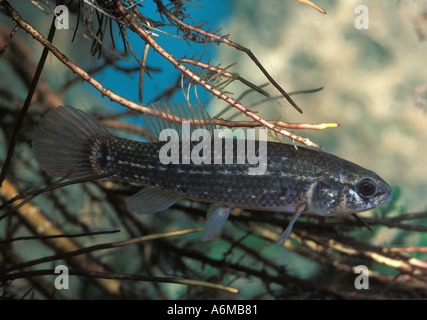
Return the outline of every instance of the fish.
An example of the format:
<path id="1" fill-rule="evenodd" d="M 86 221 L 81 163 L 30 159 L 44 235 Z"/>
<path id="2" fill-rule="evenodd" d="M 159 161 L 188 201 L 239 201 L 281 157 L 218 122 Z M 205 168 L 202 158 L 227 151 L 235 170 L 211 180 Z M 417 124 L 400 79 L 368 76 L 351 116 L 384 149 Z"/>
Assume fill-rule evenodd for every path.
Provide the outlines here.
<path id="1" fill-rule="evenodd" d="M 304 213 L 328 216 L 361 212 L 385 205 L 392 199 L 392 190 L 389 184 L 374 172 L 337 156 L 322 151 L 304 147 L 297 147 L 276 141 L 254 141 L 255 154 L 259 154 L 259 172 L 251 172 L 255 163 L 249 159 L 249 153 L 242 155 L 238 145 L 249 146 L 249 140 L 218 137 L 217 128 L 209 114 L 201 106 L 167 102 L 154 102 L 149 105 L 152 114 L 142 114 L 142 122 L 154 138 L 154 142 L 135 141 L 115 136 L 89 114 L 69 105 L 59 106 L 48 112 L 34 131 L 33 152 L 41 168 L 56 177 L 63 177 L 69 174 L 68 179 L 93 177 L 97 175 L 112 174 L 107 179 L 130 182 L 141 186 L 141 190 L 126 200 L 128 209 L 139 214 L 148 214 L 164 211 L 183 198 L 210 203 L 202 236 L 203 241 L 210 240 L 220 232 L 225 224 L 232 208 L 282 212 L 293 214 L 291 221 L 280 237 L 279 244 L 283 247 L 297 219 Z M 202 151 L 203 156 L 198 161 L 189 161 L 188 155 L 200 155 Z M 199 134 L 199 140 L 192 139 L 194 133 Z M 204 140 L 210 133 L 215 139 Z M 210 147 L 218 152 L 208 152 Z M 223 142 L 218 148 L 218 140 Z M 178 156 L 172 157 L 173 151 Z"/>

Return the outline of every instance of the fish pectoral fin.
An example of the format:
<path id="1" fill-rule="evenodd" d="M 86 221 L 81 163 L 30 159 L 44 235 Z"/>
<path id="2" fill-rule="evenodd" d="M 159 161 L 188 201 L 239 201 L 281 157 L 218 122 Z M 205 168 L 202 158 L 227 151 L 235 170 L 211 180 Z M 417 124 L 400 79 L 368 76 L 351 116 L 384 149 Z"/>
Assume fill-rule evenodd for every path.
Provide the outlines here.
<path id="1" fill-rule="evenodd" d="M 165 210 L 177 202 L 181 198 L 172 193 L 161 190 L 156 187 L 148 187 L 141 190 L 127 200 L 127 205 L 128 209 L 134 212 L 141 214 L 149 214 Z"/>
<path id="2" fill-rule="evenodd" d="M 202 241 L 207 241 L 212 239 L 223 227 L 228 218 L 231 209 L 230 207 L 226 207 L 220 204 L 213 204 L 209 209 L 207 213 L 206 220 L 207 221 L 203 232 Z"/>
<path id="3" fill-rule="evenodd" d="M 293 226 L 296 221 L 299 217 L 304 211 L 306 207 L 306 204 L 302 202 L 301 203 L 297 205 L 294 216 L 293 216 L 291 221 L 288 226 L 283 233 L 278 243 L 283 248 L 286 241 L 289 235 L 291 234 Z"/>

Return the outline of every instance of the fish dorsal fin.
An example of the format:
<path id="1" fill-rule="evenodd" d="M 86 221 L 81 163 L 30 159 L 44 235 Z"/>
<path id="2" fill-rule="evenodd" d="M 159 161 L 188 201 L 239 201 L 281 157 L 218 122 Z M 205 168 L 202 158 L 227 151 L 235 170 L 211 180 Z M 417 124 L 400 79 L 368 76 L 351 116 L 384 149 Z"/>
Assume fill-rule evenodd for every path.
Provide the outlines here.
<path id="1" fill-rule="evenodd" d="M 206 129 L 214 138 L 214 130 L 216 127 L 210 115 L 201 107 L 197 105 L 188 105 L 180 103 L 160 102 L 153 102 L 147 106 L 153 110 L 153 115 L 144 114 L 142 117 L 143 122 L 147 128 L 156 140 L 159 141 L 160 133 L 165 130 L 168 136 L 174 136 L 173 131 L 177 132 L 180 139 L 185 138 L 186 130 L 183 130 L 182 121 L 189 121 L 190 129 L 188 133 L 190 134 L 197 129 Z"/>

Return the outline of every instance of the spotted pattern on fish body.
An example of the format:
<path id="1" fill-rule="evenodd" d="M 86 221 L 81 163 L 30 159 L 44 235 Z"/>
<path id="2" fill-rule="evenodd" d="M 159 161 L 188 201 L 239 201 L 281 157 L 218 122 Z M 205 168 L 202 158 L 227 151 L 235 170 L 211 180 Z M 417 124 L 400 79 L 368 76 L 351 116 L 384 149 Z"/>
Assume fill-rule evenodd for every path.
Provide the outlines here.
<path id="1" fill-rule="evenodd" d="M 302 147 L 296 149 L 292 146 L 275 142 L 266 142 L 266 169 L 264 173 L 255 175 L 247 173 L 252 166 L 245 155 L 242 163 L 227 163 L 225 156 L 230 145 L 223 142 L 221 156 L 212 153 L 206 163 L 178 163 L 162 164 L 159 155 L 161 150 L 168 142 L 160 141 L 152 143 L 138 142 L 113 136 L 94 119 L 82 111 L 69 106 L 62 106 L 48 113 L 36 130 L 33 142 L 35 156 L 42 168 L 55 176 L 63 176 L 76 166 L 77 170 L 70 177 L 85 177 L 118 172 L 109 178 L 140 184 L 146 187 L 128 200 L 128 208 L 139 213 L 152 213 L 166 209 L 182 197 L 207 202 L 213 204 L 207 215 L 207 222 L 202 240 L 209 240 L 219 232 L 227 219 L 231 208 L 247 208 L 256 210 L 279 211 L 294 213 L 290 224 L 283 234 L 280 243 L 284 244 L 297 218 L 304 212 L 327 216 L 342 213 L 350 213 L 368 210 L 388 203 L 392 198 L 390 186 L 375 173 L 348 161 L 327 153 Z M 192 118 L 183 105 L 156 104 L 152 107 L 160 112 L 177 113 L 180 118 Z M 152 130 L 153 136 L 158 137 L 162 128 L 178 128 L 177 124 L 166 121 L 156 122 L 152 117 L 144 120 Z M 233 159 L 237 160 L 239 140 L 233 138 Z M 183 152 L 184 147 L 182 139 L 179 143 L 179 160 L 185 159 Z M 208 123 L 210 116 L 197 109 L 193 109 L 202 118 Z M 256 145 L 255 154 L 261 154 L 260 145 Z M 196 146 L 197 142 L 191 142 L 191 149 Z M 212 139 L 211 150 L 215 147 Z"/>
<path id="2" fill-rule="evenodd" d="M 307 151 L 303 149 L 297 151 L 291 146 L 268 141 L 267 170 L 262 176 L 247 175 L 247 169 L 252 166 L 248 163 L 239 165 L 231 164 L 201 164 L 197 165 L 189 164 L 171 164 L 165 165 L 160 162 L 158 154 L 165 143 L 143 143 L 114 137 L 95 142 L 91 166 L 99 174 L 107 174 L 120 170 L 117 174 L 111 178 L 159 188 L 161 190 L 172 192 L 179 196 L 210 202 L 220 202 L 229 207 L 252 208 L 262 208 L 266 210 L 279 210 L 289 205 L 303 201 L 308 202 L 307 194 L 312 184 L 319 179 L 325 179 L 320 176 L 307 175 L 317 163 L 304 161 Z M 321 157 L 320 161 L 327 162 L 333 160 L 321 153 L 316 153 L 316 157 Z M 334 157 L 335 162 L 340 165 L 341 159 Z M 283 170 L 283 166 L 287 167 L 285 175 Z M 300 169 L 305 165 L 305 171 Z M 235 146 L 238 141 L 234 141 Z M 225 161 L 225 151 L 223 157 Z M 290 154 L 286 158 L 285 154 Z M 162 172 L 161 168 L 166 168 Z M 302 176 L 303 171 L 306 176 Z"/>

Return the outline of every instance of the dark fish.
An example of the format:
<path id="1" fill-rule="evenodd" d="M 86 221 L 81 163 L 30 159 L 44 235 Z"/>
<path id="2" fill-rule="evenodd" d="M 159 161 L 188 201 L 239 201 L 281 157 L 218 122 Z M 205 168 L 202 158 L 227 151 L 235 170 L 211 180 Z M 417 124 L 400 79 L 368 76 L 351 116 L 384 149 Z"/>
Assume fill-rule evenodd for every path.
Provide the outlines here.
<path id="1" fill-rule="evenodd" d="M 61 177 L 76 168 L 71 178 L 81 178 L 117 172 L 111 178 L 139 184 L 146 187 L 130 198 L 127 203 L 129 209 L 139 213 L 153 213 L 167 209 L 181 198 L 186 198 L 213 203 L 207 214 L 207 220 L 202 239 L 209 240 L 219 232 L 225 223 L 232 208 L 247 208 L 257 210 L 282 211 L 295 214 L 279 241 L 283 245 L 291 232 L 293 224 L 302 213 L 311 213 L 327 216 L 364 211 L 387 204 L 392 198 L 390 186 L 375 173 L 331 154 L 302 147 L 295 148 L 289 145 L 275 142 L 252 141 L 254 155 L 258 155 L 258 167 L 254 166 L 253 158 L 249 157 L 249 140 L 233 139 L 215 139 L 218 135 L 208 115 L 201 107 L 166 103 L 155 103 L 150 105 L 156 116 L 143 116 L 144 122 L 158 142 L 151 143 L 139 142 L 114 136 L 88 114 L 71 106 L 61 106 L 48 113 L 36 129 L 33 142 L 35 156 L 42 168 L 54 176 Z M 176 117 L 188 120 L 191 130 L 185 134 L 183 125 L 176 122 Z M 190 139 L 197 129 L 202 129 L 199 142 Z M 247 147 L 246 153 L 242 154 L 239 144 Z M 203 154 L 195 163 L 189 158 Z M 165 165 L 165 159 L 171 162 Z"/>

